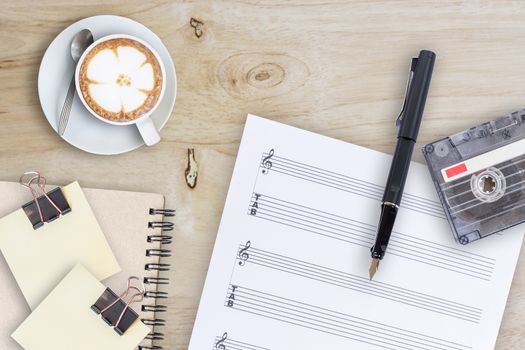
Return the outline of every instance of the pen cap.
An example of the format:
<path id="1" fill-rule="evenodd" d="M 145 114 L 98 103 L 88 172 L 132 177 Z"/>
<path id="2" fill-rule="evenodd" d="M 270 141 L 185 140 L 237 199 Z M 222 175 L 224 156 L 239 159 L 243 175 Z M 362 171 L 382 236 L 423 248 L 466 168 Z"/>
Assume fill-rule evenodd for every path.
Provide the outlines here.
<path id="1" fill-rule="evenodd" d="M 412 67 L 410 87 L 406 97 L 406 105 L 401 122 L 398 136 L 416 141 L 419 130 L 432 75 L 436 55 L 432 51 L 422 50 Z"/>

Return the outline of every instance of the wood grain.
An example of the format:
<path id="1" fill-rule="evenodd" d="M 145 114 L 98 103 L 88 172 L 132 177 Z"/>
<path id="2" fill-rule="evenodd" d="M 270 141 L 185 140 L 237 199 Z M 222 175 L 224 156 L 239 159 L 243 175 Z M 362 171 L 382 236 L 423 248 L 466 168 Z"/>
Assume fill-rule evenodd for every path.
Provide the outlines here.
<path id="1" fill-rule="evenodd" d="M 339 1 L 333 0 L 291 1 L 139 1 L 20 0 L 1 2 L 0 27 L 0 180 L 15 180 L 25 170 L 37 169 L 48 175 L 50 183 L 66 183 L 77 178 L 83 186 L 157 192 L 166 194 L 168 206 L 178 208 L 176 237 L 173 250 L 169 306 L 170 327 L 166 329 L 168 349 L 186 349 L 188 343 L 246 114 L 251 113 L 385 152 L 392 152 L 395 132 L 392 121 L 400 109 L 405 86 L 408 60 L 422 48 L 434 49 L 438 57 L 419 141 L 420 145 L 523 107 L 525 103 L 525 65 L 525 3 L 521 1 Z M 62 29 L 76 20 L 98 14 L 118 14 L 142 22 L 161 37 L 173 57 L 179 81 L 177 102 L 170 121 L 161 133 L 163 142 L 152 148 L 143 148 L 125 155 L 104 157 L 86 154 L 66 144 L 49 127 L 40 109 L 36 88 L 39 64 L 46 47 Z M 522 256 L 517 270 L 496 349 L 525 349 L 525 260 Z M 186 154 L 189 147 L 194 148 L 199 167 L 199 179 L 195 189 L 190 191 L 185 182 Z M 417 152 L 414 159 L 423 161 Z"/>

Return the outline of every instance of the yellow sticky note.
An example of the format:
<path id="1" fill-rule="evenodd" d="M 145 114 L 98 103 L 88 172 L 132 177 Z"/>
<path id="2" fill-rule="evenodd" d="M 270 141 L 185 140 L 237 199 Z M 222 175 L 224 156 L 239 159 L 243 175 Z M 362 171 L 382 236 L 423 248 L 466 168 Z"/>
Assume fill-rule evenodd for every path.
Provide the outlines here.
<path id="1" fill-rule="evenodd" d="M 102 231 L 78 183 L 73 183 L 61 189 L 71 208 L 71 212 L 35 230 L 32 226 L 24 211 L 20 209 L 5 217 L 0 220 L 0 249 L 32 311 L 74 266 L 79 263 L 85 266 L 99 280 L 105 279 L 121 270 Z"/>
<path id="2" fill-rule="evenodd" d="M 77 265 L 71 271 L 19 327 L 11 336 L 25 349 L 30 350 L 52 349 L 57 350 L 91 350 L 95 349 L 102 350 L 130 350 L 135 348 L 146 336 L 150 332 L 149 328 L 137 319 L 123 335 L 119 335 L 90 308 L 106 289 L 83 265 Z M 118 295 L 121 291 L 115 291 Z"/>

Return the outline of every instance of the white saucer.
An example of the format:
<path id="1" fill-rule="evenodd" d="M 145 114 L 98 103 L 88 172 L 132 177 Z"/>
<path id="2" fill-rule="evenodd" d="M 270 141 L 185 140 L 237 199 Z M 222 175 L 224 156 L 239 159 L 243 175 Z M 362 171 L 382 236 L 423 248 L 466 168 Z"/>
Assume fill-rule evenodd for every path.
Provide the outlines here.
<path id="1" fill-rule="evenodd" d="M 45 52 L 40 67 L 38 79 L 38 90 L 40 102 L 45 115 L 53 130 L 58 131 L 58 120 L 68 87 L 75 70 L 75 64 L 70 55 L 70 44 L 76 33 L 83 29 L 89 29 L 93 34 L 95 40 L 101 37 L 112 34 L 126 34 L 135 36 L 149 43 L 159 54 L 166 69 L 166 89 L 165 94 L 159 106 L 151 117 L 158 130 L 162 129 L 168 120 L 174 107 L 177 87 L 176 74 L 169 52 L 157 35 L 143 25 L 125 17 L 105 15 L 91 17 L 81 20 L 69 26 L 56 37 Z M 68 125 L 63 138 L 73 146 L 90 153 L 105 155 L 125 153 L 145 144 L 135 125 L 121 126 L 110 125 L 99 120 L 90 114 L 83 106 L 77 95 L 74 100 Z"/>

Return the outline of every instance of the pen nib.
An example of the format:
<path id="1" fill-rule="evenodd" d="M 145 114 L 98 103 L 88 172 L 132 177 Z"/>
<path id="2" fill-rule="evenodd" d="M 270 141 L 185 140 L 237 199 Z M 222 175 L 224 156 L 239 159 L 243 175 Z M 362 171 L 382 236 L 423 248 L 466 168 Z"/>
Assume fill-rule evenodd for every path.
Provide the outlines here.
<path id="1" fill-rule="evenodd" d="M 373 258 L 369 270 L 369 277 L 371 281 L 373 277 L 377 271 L 380 259 Z"/>

